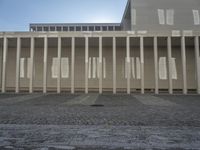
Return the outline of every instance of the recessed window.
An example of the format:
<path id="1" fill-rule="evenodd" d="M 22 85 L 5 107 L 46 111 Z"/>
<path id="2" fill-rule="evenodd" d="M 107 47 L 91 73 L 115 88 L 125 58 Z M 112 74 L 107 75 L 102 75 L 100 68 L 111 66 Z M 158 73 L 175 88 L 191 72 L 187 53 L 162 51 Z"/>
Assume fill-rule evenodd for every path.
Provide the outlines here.
<path id="1" fill-rule="evenodd" d="M 94 31 L 94 26 L 89 26 L 89 31 Z"/>
<path id="2" fill-rule="evenodd" d="M 107 31 L 107 26 L 103 26 L 103 31 Z"/>
<path id="3" fill-rule="evenodd" d="M 109 26 L 108 29 L 109 31 L 113 31 L 114 30 L 113 26 Z"/>
<path id="4" fill-rule="evenodd" d="M 42 27 L 37 27 L 37 31 L 42 31 Z"/>
<path id="5" fill-rule="evenodd" d="M 44 27 L 44 31 L 49 31 L 49 28 L 48 27 Z"/>
<path id="6" fill-rule="evenodd" d="M 60 27 L 56 27 L 56 31 L 62 31 L 62 28 Z"/>
<path id="7" fill-rule="evenodd" d="M 64 26 L 63 29 L 63 31 L 68 31 L 68 27 L 66 26 Z"/>
<path id="8" fill-rule="evenodd" d="M 76 31 L 81 31 L 81 27 L 79 26 L 77 26 L 76 29 Z"/>
<path id="9" fill-rule="evenodd" d="M 100 31 L 101 29 L 101 27 L 99 26 L 95 26 L 95 31 Z"/>
<path id="10" fill-rule="evenodd" d="M 74 27 L 70 26 L 72 27 L 69 27 L 70 31 L 74 31 Z"/>
<path id="11" fill-rule="evenodd" d="M 50 29 L 50 31 L 55 31 L 55 27 L 53 26 L 51 26 Z"/>
<path id="12" fill-rule="evenodd" d="M 87 31 L 87 26 L 83 26 L 82 29 L 82 31 Z"/>
<path id="13" fill-rule="evenodd" d="M 31 31 L 36 31 L 36 27 L 31 27 Z"/>

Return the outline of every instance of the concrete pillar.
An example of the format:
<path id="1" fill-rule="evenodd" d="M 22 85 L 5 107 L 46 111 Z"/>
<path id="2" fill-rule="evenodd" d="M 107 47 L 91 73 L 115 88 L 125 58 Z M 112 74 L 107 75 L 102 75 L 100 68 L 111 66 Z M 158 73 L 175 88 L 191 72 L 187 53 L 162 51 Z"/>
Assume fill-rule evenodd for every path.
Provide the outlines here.
<path id="1" fill-rule="evenodd" d="M 7 57 L 8 45 L 8 41 L 7 37 L 4 37 L 3 40 L 3 60 L 2 75 L 2 93 L 5 93 L 6 81 L 6 65 Z"/>
<path id="2" fill-rule="evenodd" d="M 46 36 L 44 39 L 44 57 L 43 64 L 44 62 L 43 75 L 43 93 L 46 93 L 47 91 L 47 62 L 48 48 L 48 40 Z"/>
<path id="3" fill-rule="evenodd" d="M 89 41 L 88 37 L 85 37 L 85 92 L 87 95 L 88 91 L 88 61 L 89 57 L 88 59 L 89 55 Z"/>
<path id="4" fill-rule="evenodd" d="M 130 37 L 127 37 L 126 40 L 126 60 L 127 66 L 126 64 L 127 68 L 127 70 L 126 68 L 127 72 L 127 94 L 130 94 Z"/>
<path id="5" fill-rule="evenodd" d="M 99 37 L 99 93 L 102 94 L 102 37 Z"/>
<path id="6" fill-rule="evenodd" d="M 154 65 L 155 71 L 154 69 L 155 73 L 155 94 L 159 94 L 158 79 L 158 46 L 157 37 L 154 37 Z"/>
<path id="7" fill-rule="evenodd" d="M 141 67 L 141 94 L 144 94 L 144 38 L 142 37 L 140 37 L 140 53 Z"/>
<path id="8" fill-rule="evenodd" d="M 19 37 L 17 37 L 17 48 L 16 63 L 16 76 L 15 91 L 17 93 L 19 93 L 20 77 L 20 62 L 21 48 L 21 38 Z"/>
<path id="9" fill-rule="evenodd" d="M 195 38 L 195 56 L 196 66 L 196 70 L 197 84 L 197 93 L 200 94 L 200 63 L 199 48 L 199 38 L 197 35 Z"/>
<path id="10" fill-rule="evenodd" d="M 116 37 L 113 37 L 113 94 L 116 94 Z"/>
<path id="11" fill-rule="evenodd" d="M 182 68 L 183 82 L 183 94 L 187 94 L 187 81 L 186 66 L 186 53 L 185 42 L 185 38 L 183 35 L 181 38 L 181 50 L 182 64 Z"/>
<path id="12" fill-rule="evenodd" d="M 58 60 L 58 69 L 57 76 L 58 74 L 57 83 L 57 93 L 60 93 L 61 91 L 61 37 L 58 37 L 58 54 L 57 52 Z"/>
<path id="13" fill-rule="evenodd" d="M 33 79 L 34 65 L 34 44 L 35 40 L 34 42 L 34 37 L 31 37 L 31 41 L 29 42 L 31 42 L 30 55 L 30 64 L 31 64 L 30 69 L 30 73 L 29 88 L 29 93 L 33 93 Z"/>
<path id="14" fill-rule="evenodd" d="M 72 42 L 71 43 L 72 47 L 71 54 L 71 93 L 74 94 L 74 73 L 75 59 L 75 37 L 72 37 Z"/>
<path id="15" fill-rule="evenodd" d="M 167 47 L 168 51 L 167 49 L 168 53 L 168 80 L 169 84 L 168 82 L 169 86 L 169 94 L 173 94 L 173 87 L 172 83 L 173 85 L 172 78 L 172 63 L 171 65 L 172 52 L 171 37 L 168 37 L 167 40 L 167 45 L 168 49 Z"/>

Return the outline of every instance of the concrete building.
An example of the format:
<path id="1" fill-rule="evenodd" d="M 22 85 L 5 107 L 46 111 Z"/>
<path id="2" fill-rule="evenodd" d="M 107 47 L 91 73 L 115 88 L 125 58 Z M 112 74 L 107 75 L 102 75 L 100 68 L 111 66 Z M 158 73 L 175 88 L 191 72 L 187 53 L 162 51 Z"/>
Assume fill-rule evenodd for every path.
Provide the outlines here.
<path id="1" fill-rule="evenodd" d="M 127 5 L 121 23 L 106 24 L 89 24 L 30 24 L 30 32 L 0 32 L 0 90 L 4 93 L 10 91 L 21 92 L 26 91 L 31 92 L 41 92 L 46 93 L 51 91 L 59 93 L 62 92 L 68 92 L 73 93 L 81 91 L 86 93 L 95 91 L 100 93 L 110 91 L 114 93 L 125 92 L 129 94 L 136 91 L 143 93 L 149 91 L 157 93 L 166 91 L 172 94 L 178 91 L 186 94 L 191 91 L 200 94 L 200 61 L 199 48 L 200 26 L 200 0 L 128 0 Z"/>

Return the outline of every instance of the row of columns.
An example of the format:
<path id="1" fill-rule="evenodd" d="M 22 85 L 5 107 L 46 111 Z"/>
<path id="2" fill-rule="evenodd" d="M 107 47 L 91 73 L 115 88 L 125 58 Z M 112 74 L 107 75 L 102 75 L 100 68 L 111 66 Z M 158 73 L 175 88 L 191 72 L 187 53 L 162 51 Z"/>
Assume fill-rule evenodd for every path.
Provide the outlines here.
<path id="1" fill-rule="evenodd" d="M 186 61 L 186 52 L 185 37 L 181 37 L 181 55 L 182 65 L 183 87 L 183 94 L 187 94 L 187 84 Z M 167 37 L 167 44 L 168 66 L 168 74 L 169 94 L 173 94 L 172 68 L 171 59 L 172 61 L 172 50 L 171 37 Z M 16 67 L 16 74 L 15 93 L 19 93 L 20 62 L 21 50 L 21 38 L 17 36 L 17 44 Z M 7 37 L 3 37 L 3 54 L 2 77 L 2 93 L 5 93 L 6 77 L 6 60 L 7 56 L 8 44 Z M 199 55 L 199 38 L 197 35 L 195 38 L 195 54 L 197 86 L 197 93 L 200 94 L 200 62 Z M 154 68 L 155 74 L 155 94 L 159 94 L 158 77 L 158 41 L 157 37 L 153 37 L 154 45 L 154 64 L 155 70 Z M 48 44 L 48 38 L 47 35 L 44 39 L 44 59 L 43 64 L 44 62 L 43 77 L 43 93 L 47 93 L 47 66 Z M 131 90 L 130 86 L 131 82 L 130 71 L 131 73 L 130 50 L 130 39 L 129 35 L 126 39 L 127 75 L 127 93 L 130 94 Z M 74 86 L 75 58 L 75 37 L 72 37 L 71 42 L 71 93 L 74 94 L 75 90 Z M 29 38 L 31 42 L 30 51 L 30 60 L 31 66 L 30 70 L 29 91 L 31 93 L 33 93 L 33 76 L 34 52 L 35 46 L 34 48 L 35 42 L 34 37 Z M 140 44 L 141 76 L 141 94 L 144 94 L 144 37 L 140 37 Z M 89 47 L 89 38 L 87 35 L 85 38 L 85 93 L 88 93 L 88 69 Z M 57 93 L 61 93 L 61 37 L 58 37 L 58 50 L 57 54 L 59 62 L 58 68 L 57 89 Z M 102 77 L 102 60 L 103 56 L 102 51 L 102 36 L 99 37 L 99 67 L 100 65 L 99 72 L 99 93 L 101 94 L 103 90 L 102 83 L 103 78 Z M 116 74 L 116 37 L 113 37 L 113 93 L 116 94 L 116 85 L 117 81 Z"/>

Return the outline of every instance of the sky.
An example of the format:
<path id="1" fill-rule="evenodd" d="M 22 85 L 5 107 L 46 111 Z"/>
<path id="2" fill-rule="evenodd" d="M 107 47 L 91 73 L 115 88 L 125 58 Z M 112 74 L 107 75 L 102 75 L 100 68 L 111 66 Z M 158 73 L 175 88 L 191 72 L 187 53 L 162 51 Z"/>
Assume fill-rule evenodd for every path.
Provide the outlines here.
<path id="1" fill-rule="evenodd" d="M 0 0 L 0 31 L 29 31 L 29 23 L 117 23 L 121 22 L 122 17 L 126 6 L 127 0 Z"/>

